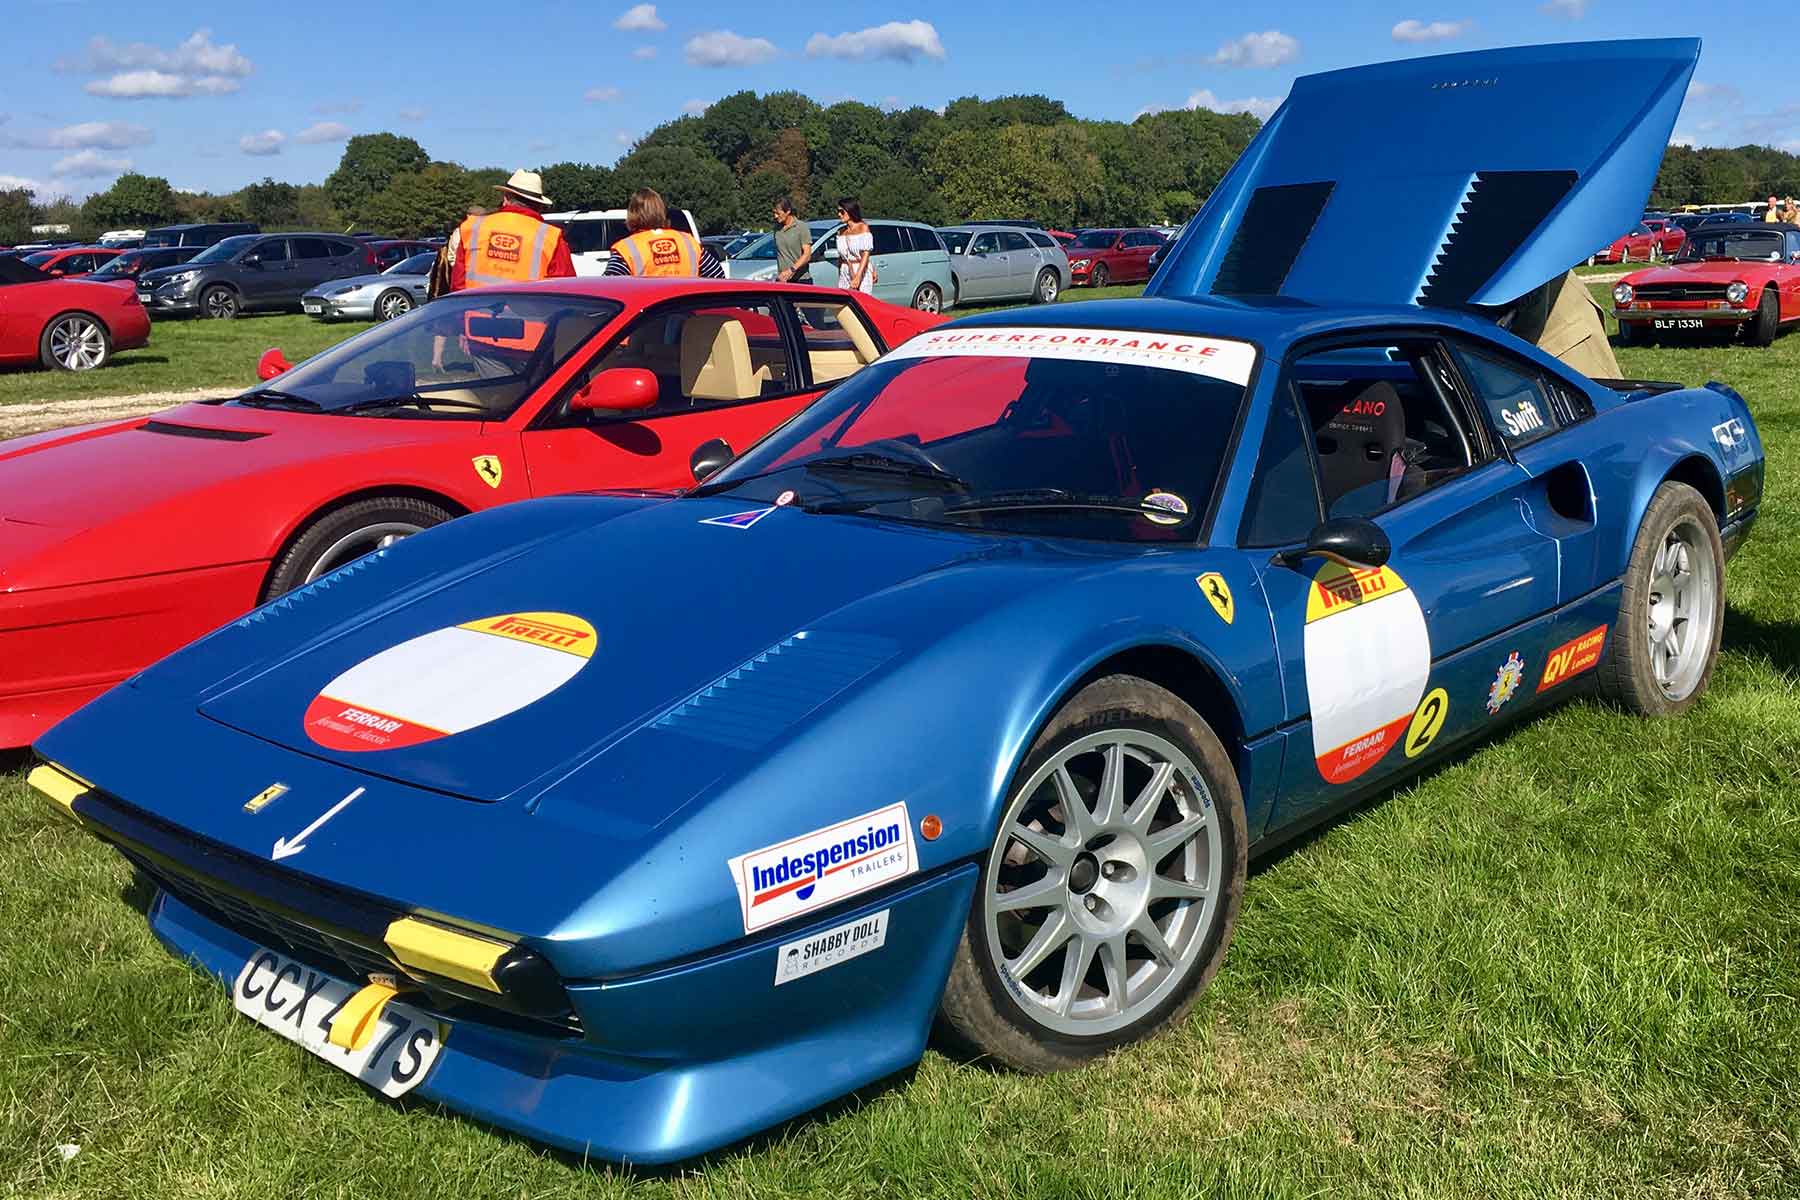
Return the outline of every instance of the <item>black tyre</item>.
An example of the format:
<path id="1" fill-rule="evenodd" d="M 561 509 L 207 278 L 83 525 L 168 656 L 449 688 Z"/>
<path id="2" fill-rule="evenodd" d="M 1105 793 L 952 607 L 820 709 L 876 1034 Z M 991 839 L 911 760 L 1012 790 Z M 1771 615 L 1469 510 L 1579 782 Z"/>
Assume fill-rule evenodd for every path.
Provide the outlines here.
<path id="1" fill-rule="evenodd" d="M 306 526 L 278 559 L 267 581 L 262 600 L 272 599 L 393 542 L 451 519 L 454 514 L 439 504 L 410 496 L 383 496 L 357 501 L 322 515 Z"/>
<path id="2" fill-rule="evenodd" d="M 229 320 L 237 317 L 241 311 L 241 301 L 237 292 L 227 285 L 214 285 L 205 289 L 200 298 L 200 312 L 202 316 L 211 319 Z"/>
<path id="3" fill-rule="evenodd" d="M 45 367 L 55 370 L 80 371 L 98 369 L 110 361 L 112 346 L 109 333 L 103 322 L 88 313 L 72 312 L 58 315 L 46 325 L 40 337 L 39 358 Z"/>
<path id="4" fill-rule="evenodd" d="M 1246 870 L 1245 818 L 1235 774 L 1218 738 L 1199 714 L 1169 691 L 1135 676 L 1117 675 L 1097 680 L 1072 697 L 1041 732 L 1021 766 L 981 874 L 940 1008 L 941 1033 L 965 1050 L 1034 1074 L 1068 1068 L 1155 1033 L 1185 1013 L 1222 963 L 1241 902 Z"/>
<path id="5" fill-rule="evenodd" d="M 1648 343 L 1650 340 L 1648 323 L 1620 321 L 1618 325 L 1618 344 L 1625 346 Z"/>
<path id="6" fill-rule="evenodd" d="M 1745 338 L 1751 345 L 1766 347 L 1774 341 L 1779 328 L 1779 302 L 1773 286 L 1765 286 L 1755 317 L 1745 327 Z"/>
<path id="7" fill-rule="evenodd" d="M 1716 520 L 1709 504 L 1694 488 L 1680 482 L 1664 481 L 1654 494 L 1635 537 L 1622 588 L 1619 612 L 1608 633 L 1596 676 L 1601 696 L 1625 709 L 1644 716 L 1672 716 L 1689 708 L 1708 687 L 1719 649 L 1724 613 L 1724 558 Z"/>
<path id="8" fill-rule="evenodd" d="M 1091 285 L 1097 288 L 1102 288 L 1109 285 L 1110 277 L 1110 272 L 1108 267 L 1103 263 L 1094 266 L 1090 275 Z"/>
<path id="9" fill-rule="evenodd" d="M 928 282 L 920 285 L 916 290 L 911 302 L 911 307 L 917 310 L 932 313 L 940 312 L 943 308 L 943 294 L 936 284 Z"/>
<path id="10" fill-rule="evenodd" d="M 374 313 L 377 320 L 384 321 L 392 320 L 411 311 L 415 306 L 412 296 L 406 291 L 399 289 L 391 289 L 379 295 L 374 306 Z"/>
<path id="11" fill-rule="evenodd" d="M 1041 304 L 1054 302 L 1060 293 L 1060 279 L 1055 269 L 1043 269 L 1039 274 L 1031 297 L 1032 303 Z"/>

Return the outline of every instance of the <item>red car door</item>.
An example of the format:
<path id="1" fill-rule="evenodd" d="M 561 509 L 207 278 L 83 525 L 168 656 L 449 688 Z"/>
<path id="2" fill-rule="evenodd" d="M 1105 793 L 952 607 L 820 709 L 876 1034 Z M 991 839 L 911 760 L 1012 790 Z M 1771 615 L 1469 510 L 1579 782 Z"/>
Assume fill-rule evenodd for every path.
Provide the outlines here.
<path id="1" fill-rule="evenodd" d="M 610 348 L 579 373 L 521 438 L 532 492 L 541 495 L 605 488 L 672 488 L 692 485 L 691 458 L 700 444 L 721 437 L 738 453 L 816 397 L 818 391 L 795 361 L 792 319 L 783 302 L 767 299 L 702 297 L 683 303 L 662 306 L 640 316 Z M 602 371 L 647 370 L 658 381 L 655 403 L 644 410 L 613 412 L 572 410 L 568 397 Z"/>

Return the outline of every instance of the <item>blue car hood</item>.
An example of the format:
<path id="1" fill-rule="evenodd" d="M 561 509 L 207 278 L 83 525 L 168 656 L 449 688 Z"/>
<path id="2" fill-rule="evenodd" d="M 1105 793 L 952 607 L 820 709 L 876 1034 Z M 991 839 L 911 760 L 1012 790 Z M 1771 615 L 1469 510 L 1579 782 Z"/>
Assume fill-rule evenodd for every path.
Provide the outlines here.
<path id="1" fill-rule="evenodd" d="M 1505 305 L 1560 274 L 1639 220 L 1700 52 L 1698 39 L 1663 39 L 1523 47 L 1411 59 L 1302 77 L 1191 222 L 1147 291 L 1148 296 L 1280 295 L 1309 300 L 1451 307 Z"/>
<path id="2" fill-rule="evenodd" d="M 202 715 L 276 745 L 391 780 L 476 800 L 525 802 L 647 725 L 688 721 L 759 724 L 775 706 L 795 717 L 876 669 L 901 646 L 861 605 L 964 560 L 987 557 L 1007 543 L 1001 539 L 857 518 L 745 507 L 743 500 L 694 499 L 643 504 L 402 603 L 352 617 L 296 648 L 277 614 L 244 635 L 266 645 L 266 659 L 201 691 Z M 698 719 L 692 702 L 728 676 L 774 661 L 747 702 L 713 705 Z M 680 778 L 694 763 L 673 762 L 639 804 L 677 803 L 708 780 Z M 642 812 L 636 817 L 653 825 L 665 814 Z M 459 729 L 472 716 L 489 718 Z"/>

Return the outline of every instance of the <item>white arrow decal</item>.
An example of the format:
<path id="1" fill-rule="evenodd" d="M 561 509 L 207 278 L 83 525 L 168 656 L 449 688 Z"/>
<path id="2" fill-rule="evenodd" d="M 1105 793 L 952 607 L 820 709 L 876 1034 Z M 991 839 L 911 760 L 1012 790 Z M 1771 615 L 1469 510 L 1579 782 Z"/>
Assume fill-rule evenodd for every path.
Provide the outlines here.
<path id="1" fill-rule="evenodd" d="M 271 854 L 272 860 L 278 861 L 297 854 L 306 849 L 306 839 L 365 792 L 365 788 L 358 787 L 320 816 L 291 839 L 280 838 L 274 843 Z"/>

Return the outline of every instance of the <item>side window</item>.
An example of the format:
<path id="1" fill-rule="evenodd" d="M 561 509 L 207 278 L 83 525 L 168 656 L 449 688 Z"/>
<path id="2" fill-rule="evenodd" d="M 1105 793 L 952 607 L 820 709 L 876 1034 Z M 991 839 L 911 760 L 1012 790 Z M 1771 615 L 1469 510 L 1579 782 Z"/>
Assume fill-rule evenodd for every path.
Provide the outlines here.
<path id="1" fill-rule="evenodd" d="M 1480 464 L 1482 455 L 1454 399 L 1433 369 L 1437 348 L 1435 343 L 1379 343 L 1322 350 L 1290 362 L 1287 379 L 1297 393 L 1316 452 L 1321 496 L 1327 517 L 1367 517 L 1413 497 Z"/>
<path id="2" fill-rule="evenodd" d="M 363 244 L 358 242 L 342 241 L 333 241 L 327 243 L 331 257 L 344 257 L 362 253 Z"/>
<path id="3" fill-rule="evenodd" d="M 935 230 L 917 227 L 910 227 L 910 233 L 914 247 L 917 251 L 941 254 L 947 253 L 943 240 Z"/>
<path id="4" fill-rule="evenodd" d="M 1056 242 L 1046 233 L 1031 231 L 1026 235 L 1032 244 L 1042 249 L 1056 249 Z"/>
<path id="5" fill-rule="evenodd" d="M 333 252 L 330 243 L 323 239 L 306 237 L 297 237 L 290 239 L 293 257 L 298 260 L 321 259 L 331 257 Z"/>
<path id="6" fill-rule="evenodd" d="M 797 314 L 812 382 L 815 386 L 827 386 L 853 374 L 879 357 L 879 347 L 854 307 L 846 303 L 799 303 L 793 306 Z"/>
<path id="7" fill-rule="evenodd" d="M 659 380 L 658 401 L 653 408 L 629 414 L 629 419 L 664 416 L 787 394 L 799 387 L 772 302 L 713 304 L 664 308 L 645 315 L 581 377 L 583 382 L 600 371 L 618 368 L 638 368 L 650 371 Z"/>
<path id="8" fill-rule="evenodd" d="M 289 258 L 288 239 L 274 238 L 257 244 L 256 251 L 262 263 L 286 262 Z"/>
<path id="9" fill-rule="evenodd" d="M 1302 542 L 1321 518 L 1320 498 L 1305 439 L 1310 432 L 1303 423 L 1292 385 L 1278 388 L 1248 498 L 1239 544 L 1249 547 L 1268 547 Z"/>
<path id="10" fill-rule="evenodd" d="M 1494 427 L 1509 447 L 1518 448 L 1556 431 L 1556 417 L 1544 382 L 1538 373 L 1459 344 L 1454 351 L 1457 362 L 1476 397 L 1488 410 Z"/>
<path id="11" fill-rule="evenodd" d="M 990 232 L 978 235 L 971 246 L 970 253 L 975 254 L 991 254 L 999 252 L 1000 244 L 1000 234 Z"/>
<path id="12" fill-rule="evenodd" d="M 889 224 L 871 224 L 871 229 L 874 255 L 888 255 L 908 252 L 909 246 L 903 235 L 902 227 Z"/>
<path id="13" fill-rule="evenodd" d="M 1002 250 L 1007 251 L 1025 251 L 1031 249 L 1031 243 L 1022 233 L 1004 232 L 1000 234 Z"/>

